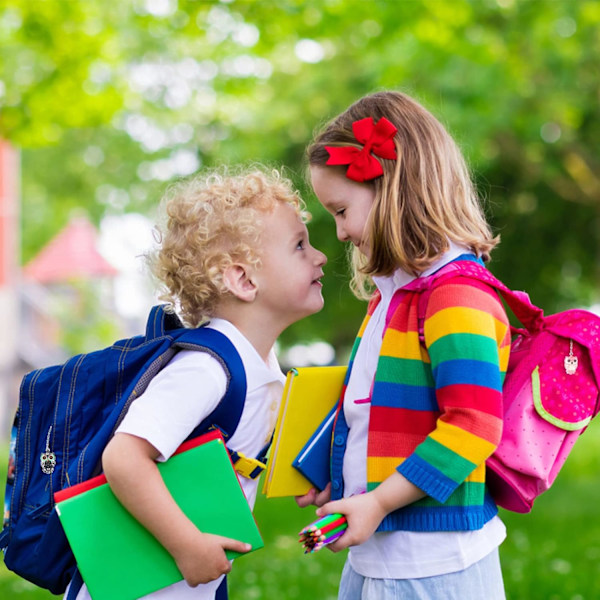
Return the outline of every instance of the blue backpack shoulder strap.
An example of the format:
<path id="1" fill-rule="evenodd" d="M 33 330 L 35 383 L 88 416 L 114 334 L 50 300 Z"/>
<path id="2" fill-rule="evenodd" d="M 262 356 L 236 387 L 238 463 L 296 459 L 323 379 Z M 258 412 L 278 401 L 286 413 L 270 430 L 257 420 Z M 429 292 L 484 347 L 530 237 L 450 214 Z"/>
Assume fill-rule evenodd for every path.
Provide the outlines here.
<path id="1" fill-rule="evenodd" d="M 145 335 L 145 340 L 152 340 L 163 336 L 173 331 L 183 328 L 183 324 L 175 313 L 167 310 L 166 305 L 154 305 L 148 316 Z"/>
<path id="2" fill-rule="evenodd" d="M 207 352 L 211 355 L 222 365 L 227 377 L 227 387 L 225 395 L 213 412 L 196 427 L 190 437 L 195 437 L 215 427 L 221 430 L 226 441 L 231 438 L 239 423 L 244 406 L 247 388 L 247 384 L 245 370 L 240 356 L 232 342 L 223 334 L 217 330 L 206 327 L 201 327 L 194 329 L 186 329 L 178 335 L 174 346 L 181 349 L 200 350 Z"/>
<path id="3" fill-rule="evenodd" d="M 178 339 L 175 345 L 182 349 L 200 349 L 209 353 L 221 363 L 227 375 L 228 382 L 226 392 L 214 411 L 199 424 L 188 438 L 196 437 L 213 428 L 219 428 L 226 442 L 232 437 L 240 421 L 244 406 L 247 389 L 247 383 L 244 366 L 236 349 L 230 340 L 223 334 L 218 331 L 205 327 L 195 329 L 185 330 Z M 265 468 L 266 457 L 271 441 L 262 448 L 258 456 L 250 458 L 228 446 L 231 459 L 237 472 L 247 478 L 256 479 Z"/>

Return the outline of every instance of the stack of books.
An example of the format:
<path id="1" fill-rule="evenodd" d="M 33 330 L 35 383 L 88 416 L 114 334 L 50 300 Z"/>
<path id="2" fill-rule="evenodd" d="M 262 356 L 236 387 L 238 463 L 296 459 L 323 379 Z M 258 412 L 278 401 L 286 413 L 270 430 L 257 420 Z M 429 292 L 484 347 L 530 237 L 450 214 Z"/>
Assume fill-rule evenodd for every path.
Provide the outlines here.
<path id="1" fill-rule="evenodd" d="M 347 369 L 347 366 L 327 366 L 323 367 L 307 367 L 291 369 L 288 373 L 275 429 L 262 492 L 269 498 L 276 497 L 305 495 L 313 486 L 322 491 L 330 480 L 329 461 L 331 446 L 331 438 L 335 416 Z"/>
<path id="2" fill-rule="evenodd" d="M 183 579 L 173 559 L 160 543 L 123 507 L 102 475 L 55 494 L 56 509 L 84 581 L 93 600 L 133 600 L 177 582 Z M 253 550 L 262 548 L 264 544 L 220 433 L 214 431 L 187 442 L 167 461 L 157 465 L 167 487 L 180 508 L 201 531 L 228 537 L 250 544 Z M 235 558 L 239 553 L 226 551 L 228 558 Z"/>

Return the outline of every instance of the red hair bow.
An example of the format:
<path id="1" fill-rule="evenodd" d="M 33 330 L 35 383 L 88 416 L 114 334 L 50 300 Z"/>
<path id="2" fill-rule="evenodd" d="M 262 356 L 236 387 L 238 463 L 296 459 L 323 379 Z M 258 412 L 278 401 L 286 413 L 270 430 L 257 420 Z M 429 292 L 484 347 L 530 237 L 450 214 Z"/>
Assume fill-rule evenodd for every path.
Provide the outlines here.
<path id="1" fill-rule="evenodd" d="M 382 165 L 375 156 L 388 159 L 398 159 L 393 138 L 398 129 L 383 116 L 376 125 L 371 117 L 353 122 L 352 126 L 354 135 L 358 142 L 364 145 L 362 149 L 349 146 L 333 147 L 329 146 L 325 147 L 331 157 L 326 161 L 326 165 L 349 165 L 345 175 L 354 181 L 362 182 L 374 179 L 382 175 L 383 171 Z"/>

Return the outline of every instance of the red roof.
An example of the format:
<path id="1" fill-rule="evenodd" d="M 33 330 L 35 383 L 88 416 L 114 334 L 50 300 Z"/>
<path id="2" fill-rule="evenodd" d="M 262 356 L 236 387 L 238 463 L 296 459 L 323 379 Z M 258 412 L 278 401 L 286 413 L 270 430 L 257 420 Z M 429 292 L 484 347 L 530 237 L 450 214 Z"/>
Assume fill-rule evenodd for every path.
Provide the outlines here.
<path id="1" fill-rule="evenodd" d="M 90 221 L 84 217 L 76 217 L 43 248 L 24 268 L 24 277 L 43 283 L 61 282 L 76 279 L 88 279 L 97 277 L 112 276 L 117 275 L 117 270 L 103 258 L 97 249 L 97 231 Z"/>

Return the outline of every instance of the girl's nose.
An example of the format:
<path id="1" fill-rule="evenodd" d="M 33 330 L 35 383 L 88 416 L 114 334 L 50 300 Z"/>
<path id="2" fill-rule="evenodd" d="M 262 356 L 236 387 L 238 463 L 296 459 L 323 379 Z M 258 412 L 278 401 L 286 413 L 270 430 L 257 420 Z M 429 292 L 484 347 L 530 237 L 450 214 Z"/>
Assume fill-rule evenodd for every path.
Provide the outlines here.
<path id="1" fill-rule="evenodd" d="M 341 242 L 349 241 L 346 233 L 342 225 L 338 223 L 336 223 L 336 233 L 337 239 Z"/>

